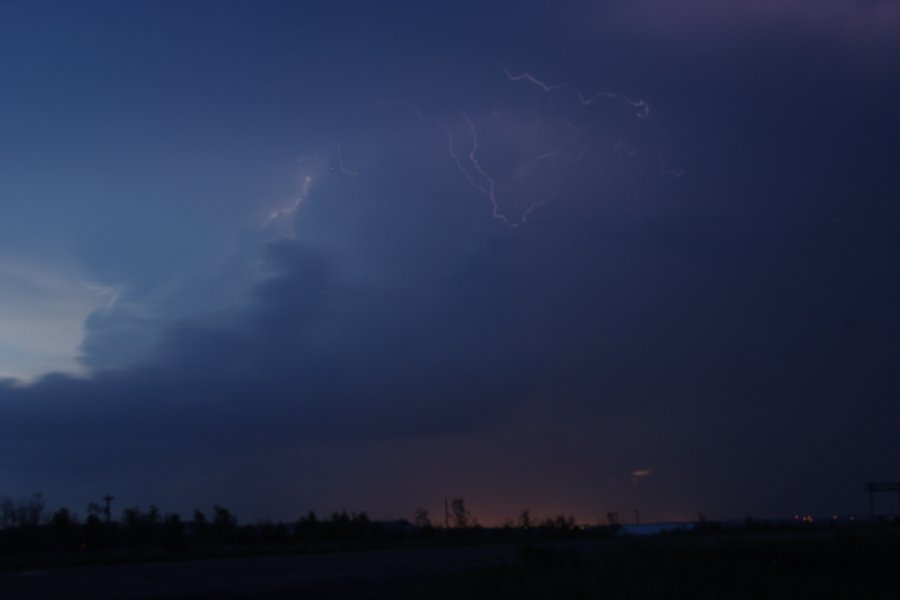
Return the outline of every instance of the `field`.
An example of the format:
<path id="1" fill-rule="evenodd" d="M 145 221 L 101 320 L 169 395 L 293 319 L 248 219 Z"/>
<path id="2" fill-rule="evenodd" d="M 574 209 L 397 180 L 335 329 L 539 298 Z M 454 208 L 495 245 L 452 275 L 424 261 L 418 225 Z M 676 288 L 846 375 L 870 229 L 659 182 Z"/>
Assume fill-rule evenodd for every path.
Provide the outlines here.
<path id="1" fill-rule="evenodd" d="M 449 577 L 440 582 L 430 581 L 405 596 L 411 598 L 684 598 L 900 598 L 900 539 L 895 533 L 869 531 L 862 535 L 817 533 L 812 535 L 778 534 L 666 537 L 612 540 L 593 548 L 525 547 L 518 563 Z"/>
<path id="2" fill-rule="evenodd" d="M 199 560 L 184 560 L 0 571 L 0 597 L 13 599 L 39 597 L 78 598 L 450 598 L 900 598 L 900 531 L 892 527 L 834 530 L 695 533 L 641 537 L 519 542 L 467 542 L 450 544 L 377 546 L 359 550 Z"/>

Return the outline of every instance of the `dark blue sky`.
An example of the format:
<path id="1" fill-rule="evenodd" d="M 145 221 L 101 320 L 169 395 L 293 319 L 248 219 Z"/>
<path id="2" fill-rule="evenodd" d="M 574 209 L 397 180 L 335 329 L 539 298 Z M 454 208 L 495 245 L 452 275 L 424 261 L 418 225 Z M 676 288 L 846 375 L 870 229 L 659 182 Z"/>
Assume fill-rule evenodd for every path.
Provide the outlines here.
<path id="1" fill-rule="evenodd" d="M 0 494 L 19 496 L 41 489 L 52 503 L 81 507 L 110 491 L 123 503 L 183 511 L 225 503 L 245 518 L 293 518 L 308 510 L 366 510 L 377 517 L 409 517 L 418 505 L 438 513 L 445 496 L 464 496 L 482 522 L 497 522 L 527 507 L 540 514 L 571 512 L 586 522 L 639 507 L 647 519 L 864 512 L 864 482 L 899 477 L 900 367 L 900 1 L 599 1 L 593 2 L 458 2 L 444 8 L 415 2 L 0 2 L 0 377 Z"/>

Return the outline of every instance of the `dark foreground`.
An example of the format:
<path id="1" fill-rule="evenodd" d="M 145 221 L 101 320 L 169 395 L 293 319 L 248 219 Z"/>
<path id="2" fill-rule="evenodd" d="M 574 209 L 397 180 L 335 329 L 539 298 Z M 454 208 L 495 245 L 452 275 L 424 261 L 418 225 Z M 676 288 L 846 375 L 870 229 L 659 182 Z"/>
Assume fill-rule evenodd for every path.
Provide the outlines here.
<path id="1" fill-rule="evenodd" d="M 223 595 L 238 597 L 322 597 L 375 598 L 390 597 L 400 583 L 430 580 L 457 573 L 510 564 L 518 559 L 519 547 L 510 544 L 498 545 L 387 549 L 352 552 L 252 557 L 114 565 L 103 565 L 0 572 L 0 598 L 117 599 L 121 598 L 216 597 Z"/>
<path id="2" fill-rule="evenodd" d="M 900 598 L 900 537 L 895 529 L 850 532 L 780 533 L 662 536 L 653 538 L 535 544 L 502 544 L 384 549 L 355 552 L 56 568 L 0 572 L 0 598 L 375 598 L 879 598 Z"/>

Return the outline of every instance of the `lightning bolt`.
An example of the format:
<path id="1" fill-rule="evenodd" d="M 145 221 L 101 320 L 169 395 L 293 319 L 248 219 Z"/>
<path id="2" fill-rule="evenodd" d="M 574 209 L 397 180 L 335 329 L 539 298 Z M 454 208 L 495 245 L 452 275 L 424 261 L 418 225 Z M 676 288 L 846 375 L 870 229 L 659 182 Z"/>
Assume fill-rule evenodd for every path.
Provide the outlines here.
<path id="1" fill-rule="evenodd" d="M 342 148 L 341 144 L 338 144 L 336 153 L 338 161 L 339 168 L 341 172 L 345 175 L 353 177 L 357 177 L 359 174 L 359 172 L 348 169 L 345 165 L 342 152 Z"/>
<path id="2" fill-rule="evenodd" d="M 677 178 L 681 178 L 684 174 L 684 170 L 679 168 L 671 167 L 666 161 L 662 161 L 660 172 L 663 175 L 669 176 Z"/>
<path id="3" fill-rule="evenodd" d="M 586 97 L 579 92 L 578 97 L 582 106 L 589 106 L 599 99 L 604 98 L 620 100 L 640 110 L 635 114 L 639 118 L 643 119 L 648 117 L 650 113 L 650 105 L 645 101 L 640 99 L 636 100 L 630 98 L 622 94 L 607 92 L 598 92 L 590 97 Z"/>
<path id="4" fill-rule="evenodd" d="M 83 286 L 95 294 L 97 300 L 105 300 L 105 305 L 102 310 L 103 314 L 107 314 L 114 306 L 118 301 L 120 296 L 121 290 L 119 287 L 111 286 L 103 286 L 86 283 L 82 283 Z"/>
<path id="5" fill-rule="evenodd" d="M 472 146 L 468 156 L 470 162 L 473 166 L 475 170 L 482 178 L 488 182 L 488 188 L 481 188 L 488 196 L 492 206 L 492 216 L 497 219 L 509 224 L 508 218 L 500 213 L 496 198 L 495 185 L 494 179 L 487 174 L 482 167 L 477 158 L 478 146 L 479 141 L 477 131 L 473 121 L 465 113 L 461 113 L 468 126 L 472 139 Z"/>
<path id="6" fill-rule="evenodd" d="M 495 182 L 483 169 L 477 159 L 478 141 L 477 131 L 472 120 L 464 113 L 460 113 L 468 126 L 472 141 L 471 149 L 467 157 L 474 170 L 487 184 L 486 186 L 475 178 L 464 165 L 462 160 L 456 152 L 452 133 L 446 128 L 442 128 L 448 139 L 448 151 L 457 168 L 475 189 L 487 196 L 491 204 L 492 210 L 492 217 L 510 225 L 508 217 L 501 213 L 496 199 Z"/>
<path id="7" fill-rule="evenodd" d="M 477 121 L 461 110 L 458 114 L 460 126 L 451 126 L 435 117 L 427 117 L 419 107 L 409 102 L 380 102 L 374 106 L 380 108 L 390 105 L 401 105 L 413 112 L 420 122 L 436 128 L 446 137 L 448 157 L 467 184 L 488 200 L 491 217 L 511 228 L 517 228 L 527 223 L 537 210 L 558 198 L 563 191 L 567 175 L 562 169 L 562 162 L 573 164 L 580 163 L 587 157 L 591 159 L 585 168 L 599 168 L 602 174 L 603 164 L 593 165 L 601 159 L 591 150 L 596 140 L 590 124 L 569 114 L 560 114 L 561 107 L 554 107 L 557 89 L 569 88 L 568 84 L 550 84 L 527 71 L 513 72 L 504 63 L 492 62 L 510 82 L 521 83 L 538 88 L 547 98 L 548 108 L 542 111 L 492 108 L 488 119 L 513 119 L 512 126 L 526 132 L 531 128 L 532 144 L 537 144 L 535 156 L 520 165 L 512 182 L 507 182 L 500 174 L 491 172 L 490 165 L 483 162 L 482 151 L 482 134 L 487 135 L 487 145 L 493 149 L 498 140 L 491 136 L 503 135 L 504 128 L 485 130 L 486 124 L 482 121 Z M 543 175 L 535 170 L 537 164 L 548 160 L 557 180 L 553 190 L 527 205 L 516 220 L 501 204 L 501 195 L 507 183 L 520 187 L 519 176 L 534 176 L 543 186 Z M 562 106 L 576 106 L 575 97 L 582 107 L 589 107 L 603 99 L 621 102 L 636 109 L 635 117 L 646 120 L 652 110 L 648 102 L 615 92 L 599 91 L 590 96 L 577 92 L 571 94 L 570 103 Z M 612 148 L 632 158 L 639 153 L 619 140 Z M 663 162 L 659 173 L 680 178 L 683 173 Z M 342 173 L 355 176 L 356 172 L 346 168 L 338 146 L 338 159 Z M 514 156 L 519 148 L 502 154 L 504 160 Z M 528 195 L 532 190 L 519 187 L 517 193 Z M 502 151 L 505 138 L 500 138 L 498 150 Z"/>
<path id="8" fill-rule="evenodd" d="M 561 177 L 558 169 L 555 169 L 557 178 L 557 183 L 554 191 L 542 199 L 533 203 L 523 212 L 520 222 L 512 226 L 515 227 L 525 224 L 533 211 L 550 202 L 556 198 L 560 194 L 562 187 Z"/>
<path id="9" fill-rule="evenodd" d="M 616 142 L 616 144 L 612 146 L 614 150 L 620 150 L 626 154 L 629 158 L 633 158 L 637 153 L 637 151 L 625 145 L 621 139 Z"/>
<path id="10" fill-rule="evenodd" d="M 507 67 L 500 63 L 495 61 L 494 64 L 501 69 L 509 80 L 514 82 L 519 81 L 525 81 L 541 88 L 545 92 L 550 92 L 554 90 L 566 87 L 567 84 L 549 85 L 538 79 L 529 72 L 524 72 L 517 74 L 513 74 Z"/>
<path id="11" fill-rule="evenodd" d="M 466 156 L 467 164 L 456 152 L 453 136 L 449 129 L 443 128 L 448 140 L 448 151 L 457 168 L 472 186 L 487 197 L 491 206 L 491 214 L 493 218 L 502 222 L 512 228 L 517 228 L 526 223 L 533 212 L 556 198 L 562 190 L 562 182 L 558 167 L 554 169 L 557 180 L 555 190 L 541 199 L 531 203 L 523 212 L 518 221 L 513 221 L 501 211 L 497 198 L 495 180 L 485 169 L 478 159 L 479 141 L 478 131 L 473 120 L 466 113 L 460 113 L 466 124 L 471 140 L 471 148 Z M 561 151 L 548 151 L 537 156 L 528 162 L 534 163 L 560 157 L 567 158 Z M 582 153 L 573 160 L 581 160 L 586 152 L 584 148 Z M 472 172 L 467 168 L 466 164 L 471 166 Z"/>
<path id="12" fill-rule="evenodd" d="M 315 181 L 311 175 L 306 174 L 303 179 L 301 191 L 297 198 L 287 206 L 273 210 L 268 216 L 262 227 L 266 228 L 283 219 L 291 217 L 298 211 L 300 207 L 307 199 Z M 307 162 L 305 156 L 301 158 L 300 162 Z"/>

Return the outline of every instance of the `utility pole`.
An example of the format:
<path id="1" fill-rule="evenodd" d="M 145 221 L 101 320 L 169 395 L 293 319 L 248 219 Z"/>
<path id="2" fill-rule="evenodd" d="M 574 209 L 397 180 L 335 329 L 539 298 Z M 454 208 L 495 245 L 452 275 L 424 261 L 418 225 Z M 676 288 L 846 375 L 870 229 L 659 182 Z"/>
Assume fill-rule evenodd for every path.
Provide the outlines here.
<path id="1" fill-rule="evenodd" d="M 107 525 L 111 523 L 111 503 L 115 498 L 108 494 L 103 497 L 105 504 L 105 511 Z"/>
<path id="2" fill-rule="evenodd" d="M 445 529 L 449 529 L 449 516 L 448 501 L 446 497 L 445 496 L 444 503 L 445 514 L 444 525 Z"/>

